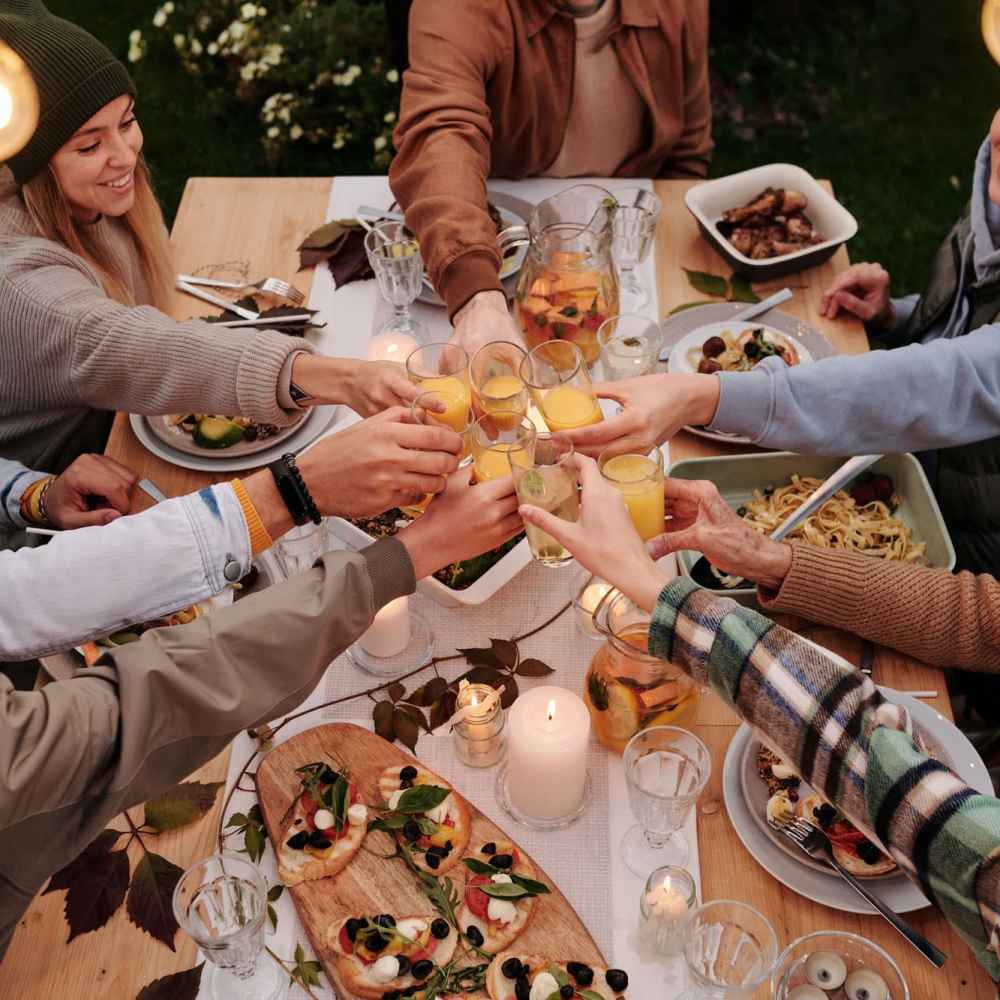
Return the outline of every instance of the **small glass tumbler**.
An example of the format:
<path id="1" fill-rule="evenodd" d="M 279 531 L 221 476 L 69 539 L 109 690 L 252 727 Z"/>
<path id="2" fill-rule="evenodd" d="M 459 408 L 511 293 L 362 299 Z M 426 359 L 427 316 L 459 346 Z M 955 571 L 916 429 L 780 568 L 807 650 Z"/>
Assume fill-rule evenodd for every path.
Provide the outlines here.
<path id="1" fill-rule="evenodd" d="M 456 756 L 466 765 L 475 768 L 484 768 L 494 766 L 502 759 L 506 751 L 506 718 L 504 710 L 494 688 L 485 684 L 467 684 L 460 689 L 456 703 L 456 709 L 465 709 L 465 717 L 454 726 L 453 735 Z"/>
<path id="2" fill-rule="evenodd" d="M 235 996 L 247 1000 L 279 1000 L 287 995 L 288 975 L 268 956 L 262 955 L 267 904 L 267 889 L 259 867 L 234 852 L 213 855 L 197 863 L 183 873 L 175 887 L 172 900 L 174 914 L 181 928 L 195 940 L 209 963 L 204 970 L 201 983 L 203 993 L 215 1000 L 232 1000 Z"/>
<path id="3" fill-rule="evenodd" d="M 619 190 L 615 196 L 618 203 L 614 213 L 612 251 L 619 274 L 621 304 L 627 310 L 644 308 L 650 301 L 650 293 L 639 281 L 636 270 L 649 254 L 662 208 L 660 200 L 652 191 L 638 187 Z"/>
<path id="4" fill-rule="evenodd" d="M 310 521 L 289 530 L 279 541 L 276 547 L 280 563 L 287 578 L 308 571 L 329 547 L 329 533 L 324 523 L 316 524 Z"/>
<path id="5" fill-rule="evenodd" d="M 519 413 L 522 417 L 527 413 L 529 402 L 528 391 L 519 374 L 520 365 L 527 353 L 521 347 L 506 341 L 489 342 L 481 347 L 471 359 L 470 370 L 474 408 L 477 416 L 500 411 Z"/>
<path id="6" fill-rule="evenodd" d="M 601 357 L 606 381 L 615 381 L 650 374 L 656 371 L 663 340 L 660 326 L 644 316 L 633 314 L 624 314 L 607 319 L 598 330 L 598 340 L 601 346 Z"/>
<path id="7" fill-rule="evenodd" d="M 679 1000 L 734 1000 L 752 997 L 759 988 L 769 981 L 778 953 L 778 941 L 773 928 L 764 916 L 751 906 L 738 901 L 718 900 L 705 903 L 691 913 L 684 932 L 683 948 L 689 983 L 687 991 Z"/>
<path id="8" fill-rule="evenodd" d="M 385 221 L 377 224 L 367 233 L 364 243 L 367 256 L 382 296 L 394 310 L 393 315 L 380 326 L 376 336 L 384 339 L 385 334 L 407 335 L 420 340 L 421 326 L 411 315 L 410 306 L 418 297 L 421 289 L 424 267 L 419 247 L 414 237 L 402 223 Z"/>
<path id="9" fill-rule="evenodd" d="M 480 483 L 511 475 L 513 465 L 531 469 L 533 464 L 537 432 L 531 421 L 511 411 L 499 411 L 481 416 L 473 426 L 471 433 L 471 445 L 476 481 Z"/>
<path id="10" fill-rule="evenodd" d="M 692 875 L 687 869 L 676 866 L 664 866 L 651 873 L 640 897 L 640 936 L 643 942 L 659 956 L 667 958 L 679 955 L 683 950 L 683 934 L 690 911 L 697 906 L 697 889 Z"/>
<path id="11" fill-rule="evenodd" d="M 598 458 L 598 467 L 603 478 L 621 492 L 636 531 L 643 540 L 647 541 L 663 533 L 665 529 L 665 504 L 663 458 L 661 450 L 655 446 L 645 454 L 626 451 L 631 442 L 625 440 L 602 451 Z"/>
<path id="12" fill-rule="evenodd" d="M 639 822 L 626 833 L 622 843 L 622 853 L 626 866 L 634 873 L 645 879 L 653 869 L 667 865 L 684 865 L 688 859 L 691 848 L 680 830 L 708 782 L 711 772 L 711 756 L 705 744 L 691 732 L 674 726 L 654 726 L 636 733 L 625 747 L 623 757 L 631 810 Z"/>
<path id="13" fill-rule="evenodd" d="M 603 421 L 603 414 L 594 392 L 582 351 L 576 344 L 568 341 L 550 340 L 538 345 L 530 351 L 521 364 L 520 377 L 528 388 L 549 430 L 557 432 L 591 425 Z"/>

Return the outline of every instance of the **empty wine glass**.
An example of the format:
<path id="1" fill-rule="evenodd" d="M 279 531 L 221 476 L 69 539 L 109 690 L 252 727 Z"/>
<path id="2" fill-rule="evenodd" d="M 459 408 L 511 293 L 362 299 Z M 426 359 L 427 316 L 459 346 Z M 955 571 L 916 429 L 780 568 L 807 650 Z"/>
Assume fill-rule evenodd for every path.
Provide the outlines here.
<path id="1" fill-rule="evenodd" d="M 692 912 L 684 932 L 684 954 L 688 976 L 688 990 L 679 1000 L 734 1000 L 751 997 L 770 977 L 778 956 L 778 941 L 773 928 L 766 918 L 751 906 L 738 901 L 716 900 L 702 905 Z"/>
<path id="2" fill-rule="evenodd" d="M 180 927 L 196 941 L 209 964 L 204 969 L 201 982 L 203 993 L 214 1000 L 280 1000 L 287 995 L 288 977 L 268 955 L 262 955 L 267 904 L 267 890 L 259 869 L 248 860 L 230 852 L 213 855 L 197 863 L 183 873 L 173 892 L 173 911 Z"/>
<path id="3" fill-rule="evenodd" d="M 636 270 L 649 254 L 661 210 L 661 202 L 653 192 L 643 188 L 628 188 L 616 192 L 617 207 L 614 214 L 612 252 L 619 272 L 621 304 L 622 311 L 634 311 L 649 305 L 650 293 L 639 281 Z"/>
<path id="4" fill-rule="evenodd" d="M 667 865 L 683 866 L 688 861 L 690 846 L 680 830 L 707 783 L 711 772 L 711 757 L 708 749 L 698 737 L 686 730 L 671 726 L 653 726 L 636 734 L 625 747 L 623 757 L 631 810 L 639 822 L 627 832 L 622 843 L 622 853 L 626 866 L 635 874 L 644 879 L 655 869 Z"/>
<path id="5" fill-rule="evenodd" d="M 382 297 L 393 307 L 394 314 L 380 326 L 376 336 L 387 334 L 409 335 L 419 341 L 424 328 L 412 317 L 409 307 L 420 293 L 424 270 L 424 265 L 418 244 L 404 224 L 397 222 L 381 222 L 372 228 L 365 237 L 365 249 Z"/>

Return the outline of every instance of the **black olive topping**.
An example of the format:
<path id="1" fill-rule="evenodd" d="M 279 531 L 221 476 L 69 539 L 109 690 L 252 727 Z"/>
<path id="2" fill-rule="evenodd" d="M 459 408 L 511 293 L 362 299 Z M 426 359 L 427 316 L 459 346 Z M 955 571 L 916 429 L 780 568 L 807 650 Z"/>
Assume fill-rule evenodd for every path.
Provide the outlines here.
<path id="1" fill-rule="evenodd" d="M 431 932 L 434 938 L 438 940 L 444 940 L 450 935 L 450 926 L 447 921 L 442 918 L 436 918 L 431 925 Z"/>
<path id="2" fill-rule="evenodd" d="M 378 953 L 384 950 L 389 945 L 389 939 L 380 933 L 376 933 L 369 936 L 365 942 L 366 947 L 373 953 Z"/>
<path id="3" fill-rule="evenodd" d="M 425 861 L 429 868 L 436 870 L 440 865 L 441 858 L 436 854 L 428 853 L 425 854 Z"/>
<path id="4" fill-rule="evenodd" d="M 403 779 L 400 783 L 400 790 L 407 790 L 414 787 L 413 782 L 407 779 Z"/>
<path id="5" fill-rule="evenodd" d="M 411 961 L 405 956 L 401 954 L 396 956 L 398 963 L 398 975 L 402 976 L 408 973 L 411 968 Z"/>
<path id="6" fill-rule="evenodd" d="M 516 1000 L 530 1000 L 530 985 L 526 975 L 518 978 L 515 983 L 515 996 Z"/>
<path id="7" fill-rule="evenodd" d="M 576 991 L 573 986 L 569 984 L 565 984 L 560 988 L 559 995 L 564 1000 L 569 1000 L 576 995 Z"/>
<path id="8" fill-rule="evenodd" d="M 856 851 L 858 855 L 866 864 L 873 865 L 878 864 L 882 856 L 880 851 L 871 841 L 865 840 L 857 845 Z"/>
<path id="9" fill-rule="evenodd" d="M 489 856 L 496 854 L 497 848 L 496 844 L 493 841 L 488 843 L 484 844 L 481 850 L 482 854 Z"/>
<path id="10" fill-rule="evenodd" d="M 576 962 L 569 962 L 567 965 L 567 970 L 577 983 L 585 988 L 593 983 L 593 970 L 588 966 L 584 964 Z"/>
<path id="11" fill-rule="evenodd" d="M 449 852 L 450 854 L 450 849 L 444 846 L 433 845 L 428 848 L 426 853 L 429 855 L 436 855 L 441 858 L 445 858 Z"/>
<path id="12" fill-rule="evenodd" d="M 395 918 L 390 914 L 381 914 L 375 918 L 374 923 L 377 925 L 384 927 L 394 927 L 396 923 Z"/>
<path id="13" fill-rule="evenodd" d="M 359 929 L 363 926 L 363 922 L 355 918 L 349 918 L 346 923 L 346 932 L 349 940 L 353 942 L 356 938 Z"/>
<path id="14" fill-rule="evenodd" d="M 513 863 L 513 857 L 509 854 L 497 854 L 493 856 L 491 864 L 498 869 L 508 869 L 512 867 Z"/>
<path id="15" fill-rule="evenodd" d="M 402 828 L 404 837 L 410 842 L 414 842 L 422 837 L 422 832 L 419 825 L 416 820 L 408 819 Z"/>
<path id="16" fill-rule="evenodd" d="M 509 957 L 501 966 L 501 972 L 507 979 L 514 980 L 518 979 L 523 973 L 523 967 L 521 961 L 515 957 Z"/>
<path id="17" fill-rule="evenodd" d="M 413 963 L 410 971 L 414 978 L 418 980 L 423 980 L 427 978 L 433 970 L 433 962 L 427 959 L 423 959 Z"/>
<path id="18" fill-rule="evenodd" d="M 484 942 L 484 937 L 480 930 L 474 925 L 470 925 L 465 932 L 467 938 L 475 947 L 481 947 Z"/>
<path id="19" fill-rule="evenodd" d="M 417 777 L 418 772 L 415 766 L 409 765 L 402 768 L 399 775 L 400 779 L 412 781 Z"/>
<path id="20" fill-rule="evenodd" d="M 608 986 L 613 990 L 617 992 L 622 992 L 627 989 L 629 980 L 627 975 L 623 970 L 617 969 L 608 969 L 605 975 L 605 979 Z"/>
<path id="21" fill-rule="evenodd" d="M 322 850 L 330 847 L 332 843 L 325 834 L 324 831 L 316 830 L 309 836 L 309 846 Z"/>
<path id="22" fill-rule="evenodd" d="M 301 850 L 310 842 L 310 833 L 307 831 L 302 831 L 295 834 L 285 842 L 287 846 L 297 850 Z"/>
<path id="23" fill-rule="evenodd" d="M 326 784 L 334 784 L 338 777 L 337 773 L 328 766 L 326 766 L 322 772 L 320 780 Z"/>

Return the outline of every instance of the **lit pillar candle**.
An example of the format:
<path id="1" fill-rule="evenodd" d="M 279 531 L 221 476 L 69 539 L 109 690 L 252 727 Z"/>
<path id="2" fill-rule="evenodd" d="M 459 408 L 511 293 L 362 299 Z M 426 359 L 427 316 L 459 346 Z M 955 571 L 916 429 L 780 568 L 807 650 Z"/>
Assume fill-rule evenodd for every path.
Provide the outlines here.
<path id="1" fill-rule="evenodd" d="M 590 726 L 589 714 L 583 702 L 570 691 L 552 686 L 541 686 L 521 694 L 509 711 L 509 745 L 506 784 L 510 805 L 525 816 L 540 820 L 554 820 L 571 814 L 581 806 L 585 794 L 586 757 Z"/>
<path id="2" fill-rule="evenodd" d="M 414 338 L 404 333 L 391 331 L 371 337 L 368 352 L 368 361 L 392 361 L 402 364 L 411 353 L 418 349 L 419 345 Z"/>
<path id="3" fill-rule="evenodd" d="M 408 598 L 404 596 L 390 602 L 378 611 L 370 627 L 358 640 L 358 644 L 371 656 L 383 658 L 394 656 L 403 651 L 409 643 L 411 632 L 408 602 Z"/>

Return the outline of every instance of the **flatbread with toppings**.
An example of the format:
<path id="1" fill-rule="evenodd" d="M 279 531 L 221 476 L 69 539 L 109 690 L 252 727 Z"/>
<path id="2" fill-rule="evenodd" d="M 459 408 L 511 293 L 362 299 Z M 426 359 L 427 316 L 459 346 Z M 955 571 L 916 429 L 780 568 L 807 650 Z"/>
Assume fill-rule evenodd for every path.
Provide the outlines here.
<path id="1" fill-rule="evenodd" d="M 444 966 L 452 959 L 458 938 L 457 932 L 445 919 L 423 916 L 395 917 L 388 914 L 347 918 L 329 930 L 329 943 L 336 955 L 335 965 L 340 984 L 346 990 L 363 1000 L 379 1000 L 388 994 L 397 994 L 420 986 L 434 972 L 435 966 Z"/>
<path id="2" fill-rule="evenodd" d="M 532 916 L 538 896 L 550 893 L 548 887 L 537 881 L 537 871 L 532 863 L 521 854 L 512 842 L 499 841 L 481 844 L 462 861 L 468 870 L 463 903 L 457 914 L 459 927 L 486 952 L 497 953 L 507 948 L 524 931 Z"/>
<path id="3" fill-rule="evenodd" d="M 359 799 L 358 789 L 345 770 L 335 769 L 325 762 L 315 762 L 296 769 L 302 779 L 302 788 L 289 810 L 281 826 L 281 834 L 276 847 L 279 877 L 286 886 L 294 886 L 304 881 L 332 876 L 341 871 L 359 850 L 367 829 L 367 808 Z"/>
<path id="4" fill-rule="evenodd" d="M 495 958 L 487 972 L 487 987 L 491 1000 L 547 1000 L 555 994 L 569 999 L 595 995 L 605 1000 L 622 1000 L 628 987 L 628 976 L 624 971 L 570 961 L 565 963 L 555 962 L 536 955 L 519 955 L 505 951 Z"/>
<path id="5" fill-rule="evenodd" d="M 896 869 L 896 863 L 833 807 L 825 802 L 820 796 L 814 794 L 803 798 L 799 804 L 798 815 L 825 832 L 831 843 L 833 856 L 839 864 L 856 877 L 874 877 L 888 874 Z"/>
<path id="6" fill-rule="evenodd" d="M 446 781 L 419 765 L 388 767 L 379 777 L 379 791 L 385 805 L 380 825 L 391 827 L 398 841 L 408 847 L 416 865 L 424 871 L 440 875 L 456 865 L 466 850 L 471 832 L 471 818 L 467 805 Z"/>

